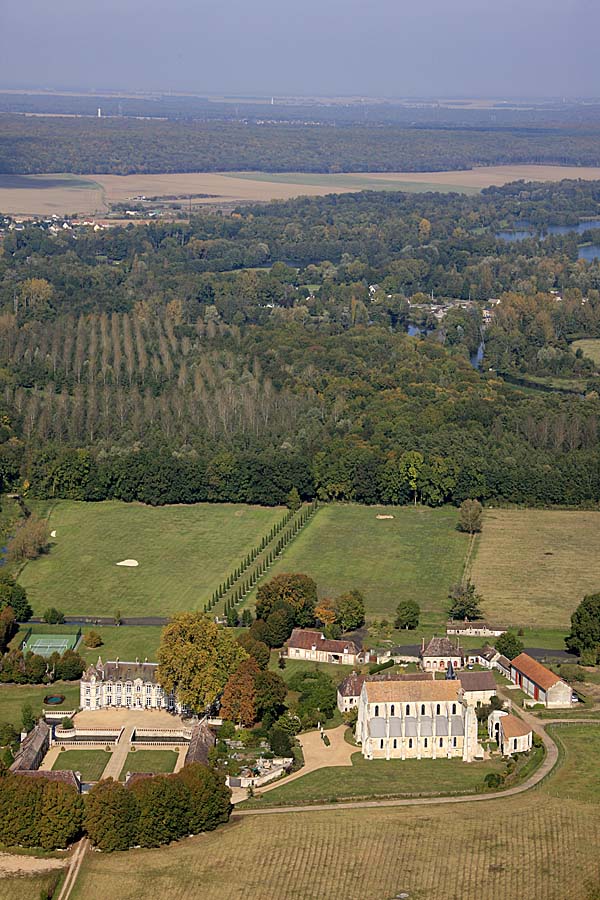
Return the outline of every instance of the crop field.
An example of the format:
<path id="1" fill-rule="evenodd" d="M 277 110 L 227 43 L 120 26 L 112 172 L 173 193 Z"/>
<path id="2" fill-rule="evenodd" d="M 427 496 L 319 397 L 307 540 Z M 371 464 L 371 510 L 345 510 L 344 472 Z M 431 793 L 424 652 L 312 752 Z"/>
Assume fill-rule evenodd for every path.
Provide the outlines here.
<path id="1" fill-rule="evenodd" d="M 53 771 L 77 771 L 81 773 L 83 781 L 88 782 L 99 781 L 110 759 L 110 754 L 104 750 L 90 749 L 71 749 L 60 753 L 56 761 L 53 766 Z"/>
<path id="2" fill-rule="evenodd" d="M 35 613 L 42 613 L 48 606 L 55 606 L 67 614 L 113 616 L 117 610 L 124 616 L 167 616 L 177 611 L 202 608 L 218 585 L 281 516 L 281 510 L 230 504 L 202 504 L 156 508 L 113 501 L 94 503 L 59 501 L 52 507 L 48 526 L 56 532 L 49 554 L 27 564 L 19 577 Z M 137 567 L 118 566 L 125 560 L 135 560 Z"/>
<path id="3" fill-rule="evenodd" d="M 358 589 L 365 595 L 367 619 L 384 616 L 392 617 L 401 599 L 413 598 L 421 605 L 422 619 L 440 626 L 446 621 L 447 592 L 451 584 L 460 580 L 469 538 L 456 530 L 458 515 L 454 508 L 430 509 L 423 507 L 368 507 L 342 504 L 326 506 L 319 510 L 310 524 L 292 543 L 269 573 L 269 577 L 280 572 L 304 572 L 316 580 L 320 596 L 334 596 L 351 589 Z M 378 515 L 393 515 L 393 519 L 377 520 Z"/>
<path id="4" fill-rule="evenodd" d="M 518 179 L 544 181 L 558 181 L 565 178 L 600 179 L 600 168 L 559 166 L 512 165 L 506 166 L 479 167 L 466 171 L 328 174 L 243 172 L 227 173 L 186 173 L 117 175 L 95 174 L 75 176 L 71 174 L 33 175 L 24 176 L 0 175 L 0 209 L 7 213 L 27 215 L 42 215 L 76 213 L 83 215 L 105 213 L 111 204 L 125 202 L 139 196 L 155 197 L 176 196 L 186 200 L 191 194 L 194 204 L 237 203 L 286 199 L 304 195 L 318 196 L 364 190 L 430 191 L 473 193 L 491 185 L 501 185 Z"/>
<path id="5" fill-rule="evenodd" d="M 320 769 L 265 793 L 260 800 L 251 800 L 249 805 L 255 807 L 303 804 L 353 799 L 396 797 L 418 794 L 423 795 L 473 793 L 483 790 L 483 780 L 488 773 L 504 771 L 505 766 L 500 758 L 483 762 L 473 762 L 467 765 L 460 759 L 418 760 L 365 760 L 358 751 L 352 757 L 352 767 L 334 767 Z"/>
<path id="6" fill-rule="evenodd" d="M 215 900 L 258 897 L 262 900 L 339 900 L 385 900 L 406 891 L 412 900 L 475 900 L 497 896 L 538 900 L 588 900 L 588 885 L 597 877 L 600 848 L 600 810 L 585 803 L 546 798 L 539 793 L 509 800 L 432 806 L 424 808 L 338 810 L 243 818 L 222 829 L 162 849 L 114 854 L 87 854 L 71 900 L 103 900 L 107 896 L 118 896 L 120 900 L 138 900 L 149 883 L 155 895 L 173 900 Z"/>
<path id="7" fill-rule="evenodd" d="M 470 575 L 485 600 L 483 608 L 486 617 L 502 624 L 534 627 L 542 623 L 547 628 L 565 629 L 569 626 L 571 614 L 585 594 L 597 591 L 600 585 L 600 513 L 584 511 L 488 510 L 485 515 L 483 531 L 478 543 Z"/>
<path id="8" fill-rule="evenodd" d="M 600 808 L 600 720 L 597 725 L 585 725 L 573 724 L 553 726 L 549 727 L 551 734 L 561 749 L 561 761 L 559 767 L 544 784 L 544 791 L 551 796 L 582 801 Z"/>
<path id="9" fill-rule="evenodd" d="M 585 356 L 591 359 L 598 365 L 600 365 L 600 339 L 582 339 L 573 342 L 572 347 L 574 351 L 581 349 L 584 355 Z"/>

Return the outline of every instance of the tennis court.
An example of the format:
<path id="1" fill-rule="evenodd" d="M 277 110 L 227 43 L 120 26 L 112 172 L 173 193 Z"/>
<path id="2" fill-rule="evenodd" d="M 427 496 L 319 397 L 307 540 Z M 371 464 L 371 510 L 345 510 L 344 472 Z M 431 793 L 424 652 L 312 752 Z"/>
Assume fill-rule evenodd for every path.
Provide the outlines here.
<path id="1" fill-rule="evenodd" d="M 46 657 L 48 657 L 54 653 L 62 654 L 68 649 L 75 649 L 81 637 L 81 630 L 76 634 L 39 634 L 33 633 L 29 635 L 23 643 L 22 648 L 24 652 L 29 652 Z"/>

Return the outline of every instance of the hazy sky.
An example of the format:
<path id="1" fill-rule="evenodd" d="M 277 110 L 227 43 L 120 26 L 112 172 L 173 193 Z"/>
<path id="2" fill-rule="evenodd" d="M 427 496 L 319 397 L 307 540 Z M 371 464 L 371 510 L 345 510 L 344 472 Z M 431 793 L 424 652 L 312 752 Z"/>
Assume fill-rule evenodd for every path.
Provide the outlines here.
<path id="1" fill-rule="evenodd" d="M 358 94 L 376 96 L 558 96 L 600 96 L 600 59 L 596 46 L 600 23 L 600 0 L 209 0 L 0 0 L 0 86 L 156 89 L 247 94 Z"/>

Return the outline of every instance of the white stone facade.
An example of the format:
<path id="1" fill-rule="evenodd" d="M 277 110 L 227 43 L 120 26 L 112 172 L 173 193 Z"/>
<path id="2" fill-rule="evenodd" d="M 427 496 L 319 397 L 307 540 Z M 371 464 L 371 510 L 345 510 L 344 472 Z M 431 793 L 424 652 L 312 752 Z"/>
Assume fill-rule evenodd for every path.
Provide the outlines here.
<path id="1" fill-rule="evenodd" d="M 83 710 L 93 710 L 109 708 L 154 709 L 165 709 L 180 714 L 182 710 L 172 694 L 166 694 L 156 679 L 157 664 L 145 662 L 109 661 L 105 663 L 99 658 L 98 662 L 87 669 L 80 682 L 80 705 Z"/>

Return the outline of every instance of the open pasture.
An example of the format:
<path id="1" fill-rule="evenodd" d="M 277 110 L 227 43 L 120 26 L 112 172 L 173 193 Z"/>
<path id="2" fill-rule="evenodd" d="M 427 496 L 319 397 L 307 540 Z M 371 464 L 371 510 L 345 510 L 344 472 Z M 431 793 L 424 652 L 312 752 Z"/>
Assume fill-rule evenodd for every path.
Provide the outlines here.
<path id="1" fill-rule="evenodd" d="M 156 508 L 113 501 L 94 503 L 59 501 L 52 507 L 48 525 L 56 533 L 49 554 L 27 564 L 19 577 L 36 614 L 54 605 L 68 615 L 113 616 L 117 610 L 124 616 L 167 616 L 180 610 L 201 609 L 218 585 L 281 516 L 281 509 L 229 504 L 202 504 Z M 118 566 L 125 559 L 136 560 L 138 567 Z"/>
<path id="2" fill-rule="evenodd" d="M 79 175 L 63 174 L 20 176 L 0 175 L 0 209 L 6 213 L 26 215 L 43 215 L 76 213 L 86 215 L 106 213 L 112 203 L 124 203 L 140 196 L 193 198 L 193 204 L 239 203 L 290 199 L 299 196 L 322 196 L 329 193 L 344 193 L 366 190 L 428 191 L 475 193 L 491 185 L 500 185 L 520 179 L 531 181 L 557 181 L 567 178 L 600 179 L 600 168 L 544 165 L 510 165 L 504 166 L 477 167 L 470 170 L 433 172 L 357 173 L 270 173 L 258 172 L 137 174 L 124 176 L 100 174 Z"/>
<path id="3" fill-rule="evenodd" d="M 451 584 L 460 580 L 469 538 L 456 530 L 458 511 L 452 508 L 431 509 L 423 507 L 369 507 L 354 505 L 331 504 L 319 510 L 310 524 L 292 543 L 269 573 L 269 577 L 282 572 L 304 572 L 316 580 L 320 596 L 335 596 L 352 589 L 358 589 L 364 594 L 367 620 L 382 617 L 393 618 L 399 600 L 413 598 L 421 605 L 422 621 L 435 623 L 439 629 L 446 620 L 447 593 Z M 376 519 L 377 515 L 393 515 L 392 519 Z M 410 643 L 414 637 L 409 631 L 405 640 Z"/>
<path id="4" fill-rule="evenodd" d="M 470 577 L 484 597 L 483 613 L 489 620 L 508 625 L 564 629 L 569 627 L 571 614 L 585 594 L 598 591 L 600 587 L 600 513 L 591 511 L 501 510 L 486 510 L 483 531 L 478 541 Z"/>
<path id="5" fill-rule="evenodd" d="M 584 356 L 593 360 L 596 364 L 600 366 L 600 339 L 581 339 L 573 342 L 571 346 L 574 351 L 581 349 Z"/>

